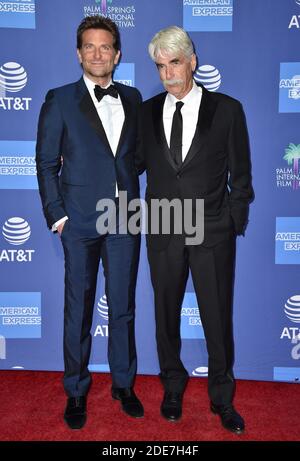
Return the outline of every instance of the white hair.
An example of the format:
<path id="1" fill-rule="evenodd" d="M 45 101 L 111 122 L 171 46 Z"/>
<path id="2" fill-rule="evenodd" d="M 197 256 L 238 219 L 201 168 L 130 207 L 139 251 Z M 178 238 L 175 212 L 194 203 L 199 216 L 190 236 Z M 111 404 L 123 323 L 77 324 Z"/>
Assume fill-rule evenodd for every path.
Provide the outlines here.
<path id="1" fill-rule="evenodd" d="M 192 42 L 188 34 L 181 28 L 177 26 L 170 26 L 170 27 L 160 30 L 152 39 L 149 45 L 148 50 L 151 58 L 154 62 L 159 55 L 163 57 L 170 54 L 174 55 L 178 55 L 183 53 L 187 58 L 191 58 L 194 53 L 194 47 Z"/>

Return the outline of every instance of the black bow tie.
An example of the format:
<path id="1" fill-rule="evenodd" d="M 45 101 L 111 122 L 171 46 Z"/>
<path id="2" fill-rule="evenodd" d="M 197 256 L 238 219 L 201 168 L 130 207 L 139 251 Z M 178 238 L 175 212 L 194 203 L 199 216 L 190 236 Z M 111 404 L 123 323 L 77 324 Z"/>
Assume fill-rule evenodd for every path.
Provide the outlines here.
<path id="1" fill-rule="evenodd" d="M 101 86 L 97 85 L 95 85 L 94 92 L 99 103 L 105 95 L 109 95 L 115 98 L 118 98 L 118 92 L 117 88 L 113 85 L 111 85 L 107 88 L 102 88 Z"/>

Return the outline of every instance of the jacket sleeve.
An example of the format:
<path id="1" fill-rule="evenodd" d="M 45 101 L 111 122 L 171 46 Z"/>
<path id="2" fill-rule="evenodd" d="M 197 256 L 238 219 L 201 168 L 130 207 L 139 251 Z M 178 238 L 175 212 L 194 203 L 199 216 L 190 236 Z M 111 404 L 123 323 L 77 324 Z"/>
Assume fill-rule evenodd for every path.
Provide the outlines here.
<path id="1" fill-rule="evenodd" d="M 55 91 L 50 90 L 47 94 L 39 116 L 37 139 L 36 154 L 37 176 L 42 204 L 48 227 L 52 228 L 53 223 L 66 216 L 66 212 L 64 208 L 63 199 L 60 192 L 59 183 L 59 172 L 61 168 L 61 148 L 64 126 L 62 116 L 55 95 Z"/>
<path id="2" fill-rule="evenodd" d="M 229 168 L 229 172 L 228 185 L 230 190 L 229 195 L 229 201 L 230 211 L 234 224 L 236 235 L 244 235 L 248 223 L 249 205 L 254 200 L 254 192 L 252 186 L 252 180 L 249 141 L 245 117 L 242 106 L 239 102 L 235 107 L 229 133 L 228 142 Z"/>

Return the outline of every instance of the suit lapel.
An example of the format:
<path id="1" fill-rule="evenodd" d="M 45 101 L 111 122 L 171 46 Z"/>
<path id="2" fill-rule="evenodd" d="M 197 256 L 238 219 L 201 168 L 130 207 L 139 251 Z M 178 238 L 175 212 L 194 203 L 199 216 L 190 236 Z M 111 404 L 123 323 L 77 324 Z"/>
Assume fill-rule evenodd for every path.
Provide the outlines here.
<path id="1" fill-rule="evenodd" d="M 213 100 L 208 90 L 206 90 L 201 84 L 202 90 L 202 97 L 200 106 L 199 111 L 197 124 L 195 134 L 193 139 L 189 150 L 181 167 L 181 169 L 185 167 L 192 159 L 202 148 L 206 141 L 212 122 L 215 112 L 217 104 Z"/>
<path id="2" fill-rule="evenodd" d="M 125 136 L 127 132 L 128 134 L 130 115 L 130 105 L 127 99 L 124 95 L 124 93 L 122 87 L 116 82 L 114 82 L 118 90 L 121 99 L 125 117 L 118 144 L 118 145 L 116 153 L 116 158 L 119 154 L 120 156 L 121 147 L 124 145 L 125 141 Z"/>
<path id="3" fill-rule="evenodd" d="M 163 110 L 165 99 L 168 93 L 164 92 L 155 99 L 153 103 L 152 114 L 154 130 L 157 142 L 159 145 L 166 159 L 173 169 L 177 170 L 178 169 L 174 161 L 172 156 L 166 139 L 163 122 Z"/>

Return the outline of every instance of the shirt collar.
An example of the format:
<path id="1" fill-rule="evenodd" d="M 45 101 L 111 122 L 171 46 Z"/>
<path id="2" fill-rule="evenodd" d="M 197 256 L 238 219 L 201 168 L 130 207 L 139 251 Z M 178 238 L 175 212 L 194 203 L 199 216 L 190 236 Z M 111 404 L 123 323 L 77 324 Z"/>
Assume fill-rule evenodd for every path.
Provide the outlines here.
<path id="1" fill-rule="evenodd" d="M 93 93 L 96 83 L 94 82 L 84 74 L 83 73 L 83 78 L 86 85 L 89 91 Z M 107 88 L 113 83 L 111 78 L 110 80 L 106 86 L 102 87 L 103 88 Z"/>
<path id="2" fill-rule="evenodd" d="M 193 101 L 195 97 L 199 97 L 199 94 L 202 94 L 202 88 L 196 84 L 196 83 L 193 79 L 193 84 L 192 88 L 186 96 L 180 100 L 179 100 L 173 95 L 169 93 L 167 94 L 166 103 L 168 108 L 173 107 L 175 106 L 178 101 L 182 101 L 184 104 L 188 104 L 192 102 Z"/>

